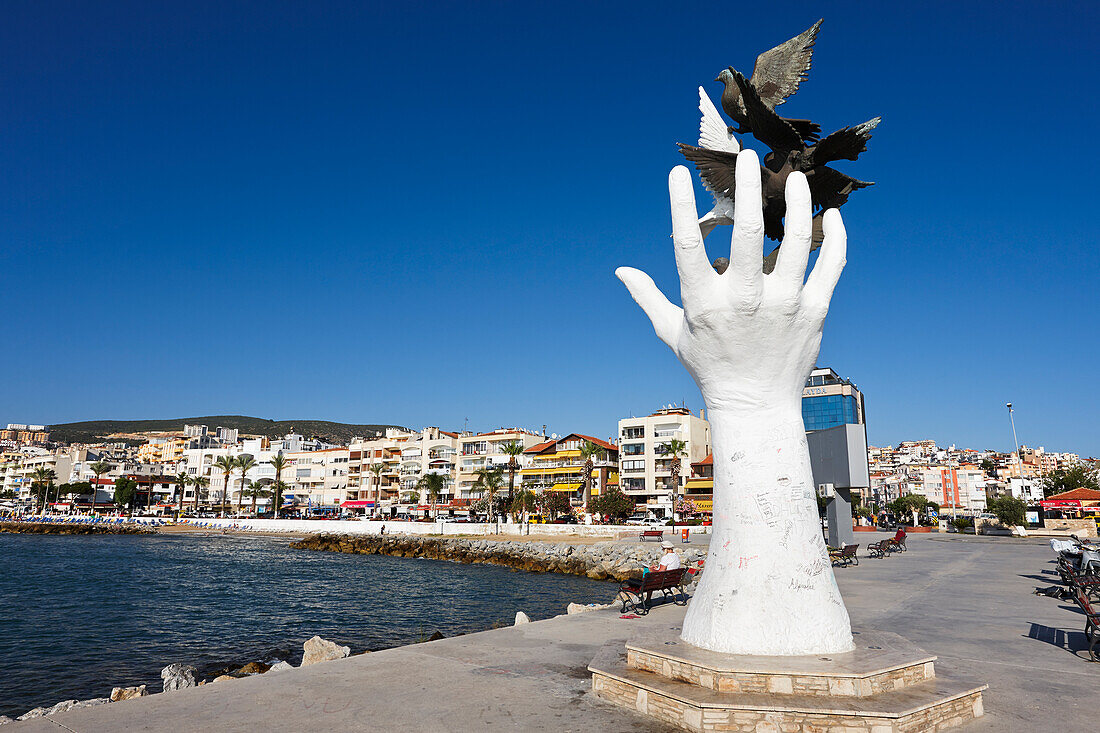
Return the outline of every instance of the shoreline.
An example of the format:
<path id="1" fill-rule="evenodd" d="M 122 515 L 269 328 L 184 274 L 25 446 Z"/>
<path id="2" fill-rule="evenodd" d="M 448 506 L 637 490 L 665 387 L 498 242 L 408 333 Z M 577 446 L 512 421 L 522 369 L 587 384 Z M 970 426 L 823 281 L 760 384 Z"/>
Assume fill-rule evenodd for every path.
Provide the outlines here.
<path id="1" fill-rule="evenodd" d="M 409 535 L 359 536 L 332 534 L 308 535 L 290 544 L 292 549 L 353 554 L 381 555 L 454 561 L 469 564 L 491 564 L 529 572 L 550 572 L 580 576 L 599 581 L 621 581 L 641 577 L 643 568 L 652 565 L 664 552 L 658 544 L 638 545 L 606 541 L 580 545 L 569 542 L 529 542 L 526 537 L 521 540 L 506 540 L 456 537 L 429 537 Z M 684 567 L 690 567 L 705 557 L 707 548 L 683 547 L 679 550 Z"/>

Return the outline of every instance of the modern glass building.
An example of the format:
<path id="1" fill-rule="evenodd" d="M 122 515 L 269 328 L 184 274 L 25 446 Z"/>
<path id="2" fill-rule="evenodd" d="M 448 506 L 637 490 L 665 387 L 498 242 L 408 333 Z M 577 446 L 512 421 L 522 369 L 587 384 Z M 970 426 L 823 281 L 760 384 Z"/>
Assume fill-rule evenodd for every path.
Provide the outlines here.
<path id="1" fill-rule="evenodd" d="M 842 378 L 830 368 L 815 368 L 808 379 L 802 396 L 802 413 L 806 431 L 821 430 L 847 424 L 865 424 L 864 399 L 862 394 L 855 385 L 848 380 Z"/>

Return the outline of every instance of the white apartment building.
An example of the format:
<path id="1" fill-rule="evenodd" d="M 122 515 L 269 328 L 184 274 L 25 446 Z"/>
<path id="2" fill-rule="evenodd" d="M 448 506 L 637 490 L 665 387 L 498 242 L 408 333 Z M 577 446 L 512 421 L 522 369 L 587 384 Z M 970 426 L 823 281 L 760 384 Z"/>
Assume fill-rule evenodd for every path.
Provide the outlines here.
<path id="1" fill-rule="evenodd" d="M 477 478 L 476 472 L 485 468 L 498 468 L 504 471 L 505 488 L 507 485 L 510 456 L 504 452 L 504 446 L 509 443 L 520 443 L 525 450 L 545 441 L 546 437 L 532 431 L 516 428 L 499 428 L 493 431 L 475 434 L 463 434 L 458 441 L 459 452 L 455 482 L 456 486 L 456 498 L 459 504 L 466 505 L 480 498 L 482 493 L 475 485 Z M 531 464 L 531 457 L 522 453 L 515 457 L 516 467 L 515 488 L 520 486 L 521 481 L 519 470 Z"/>
<path id="2" fill-rule="evenodd" d="M 422 433 L 401 428 L 387 428 L 383 435 L 370 438 L 354 438 L 349 447 L 347 498 L 344 507 L 365 510 L 372 512 L 395 506 L 400 501 L 402 450 L 422 438 Z M 372 466 L 381 466 L 380 473 L 374 473 Z"/>
<path id="3" fill-rule="evenodd" d="M 621 489 L 658 516 L 672 516 L 674 498 L 684 495 L 686 479 L 691 476 L 691 465 L 704 459 L 711 450 L 711 436 L 709 423 L 702 412 L 697 416 L 686 408 L 669 405 L 647 416 L 621 419 L 618 424 L 619 474 Z M 680 458 L 679 486 L 671 485 L 672 459 L 663 452 L 671 439 L 685 441 L 687 455 Z"/>
<path id="4" fill-rule="evenodd" d="M 291 463 L 285 471 L 283 480 L 289 487 L 287 493 L 300 504 L 305 504 L 314 508 L 327 507 L 336 508 L 345 500 L 347 489 L 347 474 L 350 449 L 337 447 L 313 451 L 304 451 L 284 453 L 284 457 Z"/>
<path id="5" fill-rule="evenodd" d="M 417 485 L 424 475 L 435 474 L 445 477 L 445 495 L 453 495 L 453 491 L 459 435 L 456 433 L 444 431 L 436 427 L 424 428 L 414 439 L 407 440 L 401 449 L 398 474 L 399 478 L 399 491 L 395 501 L 391 501 L 389 505 L 392 513 L 398 510 L 406 511 L 416 508 L 428 498 L 423 496 Z"/>

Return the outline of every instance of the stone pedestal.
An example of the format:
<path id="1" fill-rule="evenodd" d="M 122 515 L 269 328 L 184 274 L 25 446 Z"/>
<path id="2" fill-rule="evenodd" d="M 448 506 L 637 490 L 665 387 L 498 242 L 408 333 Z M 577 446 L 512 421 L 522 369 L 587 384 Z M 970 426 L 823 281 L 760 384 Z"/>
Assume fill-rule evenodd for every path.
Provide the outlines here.
<path id="1" fill-rule="evenodd" d="M 775 657 L 728 655 L 700 649 L 681 641 L 677 627 L 621 645 L 609 642 L 590 665 L 595 693 L 610 702 L 691 731 L 771 731 L 789 733 L 843 730 L 847 733 L 911 733 L 956 727 L 983 714 L 982 691 L 988 686 L 936 673 L 935 658 L 894 633 L 871 631 L 854 633 L 855 651 L 822 656 Z"/>

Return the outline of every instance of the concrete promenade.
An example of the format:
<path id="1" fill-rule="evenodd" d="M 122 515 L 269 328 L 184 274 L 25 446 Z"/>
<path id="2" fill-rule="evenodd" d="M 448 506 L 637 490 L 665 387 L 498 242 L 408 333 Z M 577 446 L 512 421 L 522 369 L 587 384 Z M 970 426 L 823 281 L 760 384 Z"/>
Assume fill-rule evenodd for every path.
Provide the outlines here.
<path id="1" fill-rule="evenodd" d="M 90 732 L 95 731 L 663 731 L 665 727 L 610 706 L 592 696 L 586 665 L 607 639 L 623 640 L 647 629 L 679 626 L 684 609 L 663 605 L 643 619 L 620 619 L 617 608 L 372 653 L 322 664 L 65 713 L 11 726 L 10 731 Z M 1054 584 L 1053 555 L 1043 540 L 949 535 L 910 535 L 908 552 L 877 560 L 861 558 L 859 567 L 837 569 L 837 576 L 856 628 L 896 631 L 940 658 L 936 665 L 988 683 L 984 718 L 960 731 L 1080 731 L 1094 728 L 1096 695 L 1100 692 L 1100 664 L 1089 663 L 1083 650 L 1083 617 L 1067 603 L 1031 594 L 1034 586 Z M 863 543 L 881 538 L 869 533 L 856 536 Z"/>

